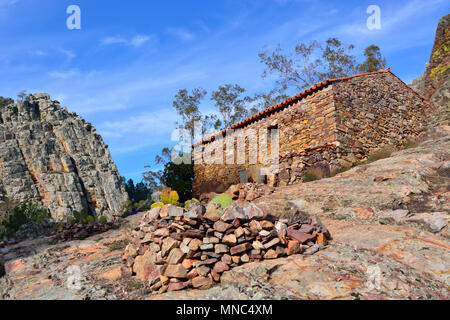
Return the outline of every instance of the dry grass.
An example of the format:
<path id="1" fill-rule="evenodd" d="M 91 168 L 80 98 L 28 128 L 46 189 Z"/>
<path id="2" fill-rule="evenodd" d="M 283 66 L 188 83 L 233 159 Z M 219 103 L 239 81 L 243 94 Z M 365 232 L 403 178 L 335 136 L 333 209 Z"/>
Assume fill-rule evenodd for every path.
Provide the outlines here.
<path id="1" fill-rule="evenodd" d="M 404 143 L 403 149 L 408 149 L 415 148 L 419 146 L 419 143 L 417 139 L 408 139 L 405 144 Z"/>
<path id="2" fill-rule="evenodd" d="M 305 174 L 303 177 L 303 182 L 309 182 L 319 180 L 325 177 L 323 170 L 322 170 L 318 168 L 310 168 L 308 169 L 307 169 Z"/>
<path id="3" fill-rule="evenodd" d="M 370 163 L 375 161 L 387 158 L 391 156 L 391 155 L 395 150 L 395 148 L 391 146 L 387 146 L 373 151 L 370 153 L 369 154 L 366 163 Z"/>

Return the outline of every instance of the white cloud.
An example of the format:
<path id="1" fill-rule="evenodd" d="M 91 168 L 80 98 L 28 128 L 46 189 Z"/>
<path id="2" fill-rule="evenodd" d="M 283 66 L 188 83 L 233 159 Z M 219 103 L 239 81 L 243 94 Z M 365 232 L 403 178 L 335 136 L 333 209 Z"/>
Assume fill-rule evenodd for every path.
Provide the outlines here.
<path id="1" fill-rule="evenodd" d="M 151 37 L 146 35 L 137 35 L 131 39 L 130 44 L 135 47 L 139 47 L 151 39 Z"/>
<path id="2" fill-rule="evenodd" d="M 194 39 L 195 35 L 191 32 L 183 28 L 169 28 L 167 29 L 167 33 L 168 33 L 182 41 L 189 41 L 193 39 Z"/>
<path id="3" fill-rule="evenodd" d="M 126 39 L 122 37 L 115 37 L 109 36 L 111 37 L 107 37 L 101 40 L 101 45 L 105 45 L 120 44 L 126 44 L 128 43 L 127 39 Z"/>
<path id="4" fill-rule="evenodd" d="M 19 2 L 21 0 L 0 0 L 0 7 L 5 7 L 13 5 Z"/>
<path id="5" fill-rule="evenodd" d="M 31 52 L 31 55 L 38 56 L 46 56 L 47 54 L 47 53 L 41 50 L 35 50 Z"/>
<path id="6" fill-rule="evenodd" d="M 137 48 L 141 46 L 147 42 L 155 38 L 154 37 L 153 35 L 137 35 L 129 39 L 119 36 L 113 36 L 107 37 L 101 40 L 100 43 L 102 45 L 114 45 L 116 44 L 133 46 L 133 47 Z"/>
<path id="7" fill-rule="evenodd" d="M 70 69 L 72 70 L 62 71 L 58 71 L 48 72 L 48 75 L 53 78 L 60 79 L 69 79 L 79 75 L 79 70 L 77 69 Z"/>
<path id="8" fill-rule="evenodd" d="M 71 50 L 61 49 L 59 51 L 66 56 L 67 60 L 69 61 L 75 58 L 76 56 L 75 52 Z"/>

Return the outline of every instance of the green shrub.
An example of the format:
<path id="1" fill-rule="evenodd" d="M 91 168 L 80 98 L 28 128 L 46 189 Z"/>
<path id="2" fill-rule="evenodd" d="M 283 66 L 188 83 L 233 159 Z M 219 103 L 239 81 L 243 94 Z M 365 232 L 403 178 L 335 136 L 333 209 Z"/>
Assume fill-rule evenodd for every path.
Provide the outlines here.
<path id="1" fill-rule="evenodd" d="M 77 223 L 86 224 L 88 221 L 88 215 L 84 209 L 80 212 L 79 212 L 75 210 L 72 213 L 74 219 L 76 224 Z"/>
<path id="2" fill-rule="evenodd" d="M 318 168 L 308 168 L 306 171 L 304 176 L 303 177 L 303 182 L 309 182 L 319 180 L 323 178 L 324 176 L 324 174 L 322 170 Z"/>
<path id="3" fill-rule="evenodd" d="M 190 199 L 192 200 L 187 200 L 185 203 L 185 209 L 188 209 L 190 204 L 193 203 L 200 204 L 200 201 L 194 198 Z"/>
<path id="4" fill-rule="evenodd" d="M 107 222 L 107 218 L 104 216 L 100 216 L 99 221 L 101 223 L 106 223 Z"/>
<path id="5" fill-rule="evenodd" d="M 14 208 L 13 213 L 9 216 L 1 223 L 4 228 L 4 232 L 2 236 L 12 237 L 21 225 L 31 222 L 42 223 L 46 220 L 50 219 L 51 216 L 47 209 L 38 207 L 39 205 L 27 202 L 19 205 Z"/>
<path id="6" fill-rule="evenodd" d="M 151 209 L 153 209 L 157 207 L 163 207 L 164 205 L 164 203 L 160 202 L 156 202 L 151 205 Z"/>
<path id="7" fill-rule="evenodd" d="M 123 202 L 120 210 L 121 216 L 126 215 L 127 217 L 132 210 L 133 212 L 133 203 L 129 200 L 127 200 Z"/>
<path id="8" fill-rule="evenodd" d="M 226 194 L 222 194 L 217 196 L 210 201 L 208 205 L 212 203 L 221 205 L 222 210 L 223 209 L 232 204 L 232 198 L 230 195 Z"/>
<path id="9" fill-rule="evenodd" d="M 95 221 L 94 217 L 92 216 L 88 216 L 87 218 L 87 222 L 90 223 L 94 223 Z"/>
<path id="10" fill-rule="evenodd" d="M 174 205 L 179 206 L 179 201 L 178 203 L 179 197 L 179 196 L 177 192 L 172 190 L 170 188 L 161 192 L 161 202 L 165 204 L 170 204 Z"/>

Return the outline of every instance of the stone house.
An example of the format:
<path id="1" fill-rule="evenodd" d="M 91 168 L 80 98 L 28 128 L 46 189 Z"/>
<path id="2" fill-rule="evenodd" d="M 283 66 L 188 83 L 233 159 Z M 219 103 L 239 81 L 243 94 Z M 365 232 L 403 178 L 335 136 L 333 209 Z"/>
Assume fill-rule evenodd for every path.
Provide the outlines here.
<path id="1" fill-rule="evenodd" d="M 302 182 L 307 168 L 317 168 L 327 174 L 338 168 L 347 167 L 366 158 L 371 151 L 388 146 L 400 146 L 422 131 L 430 106 L 429 102 L 423 98 L 399 79 L 389 69 L 324 81 L 294 96 L 195 144 L 193 157 L 194 161 L 194 182 L 193 189 L 196 196 L 208 191 L 224 192 L 230 185 L 245 182 L 262 182 L 274 186 L 279 186 Z M 244 144 L 237 144 L 236 132 L 258 131 L 259 137 L 253 140 L 244 133 Z M 278 152 L 272 156 L 271 137 L 274 133 L 278 135 Z M 233 151 L 245 152 L 245 163 L 235 161 L 238 153 Z M 209 152 L 209 157 L 219 161 L 205 161 L 205 152 Z M 230 156 L 235 162 L 220 161 Z M 249 162 L 252 155 L 257 155 L 257 161 Z M 269 155 L 265 159 L 261 147 Z M 232 146 L 231 150 L 225 146 Z"/>

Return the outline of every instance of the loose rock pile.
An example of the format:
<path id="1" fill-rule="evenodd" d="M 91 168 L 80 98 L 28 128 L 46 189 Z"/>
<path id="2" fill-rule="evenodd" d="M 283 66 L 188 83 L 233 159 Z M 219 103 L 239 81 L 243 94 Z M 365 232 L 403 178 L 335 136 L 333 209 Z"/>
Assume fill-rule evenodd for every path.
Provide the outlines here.
<path id="1" fill-rule="evenodd" d="M 191 204 L 188 210 L 171 205 L 155 208 L 145 214 L 140 226 L 134 230 L 132 241 L 126 248 L 123 259 L 122 275 L 126 277 L 134 275 L 139 279 L 148 282 L 152 291 L 160 293 L 179 290 L 191 287 L 205 289 L 220 281 L 221 273 L 244 263 L 302 253 L 312 254 L 323 248 L 331 237 L 327 229 L 317 217 L 303 219 L 287 225 L 284 221 L 270 215 L 266 206 L 262 204 L 249 204 L 245 209 L 235 203 L 224 209 L 211 203 L 207 210 L 203 205 Z"/>

